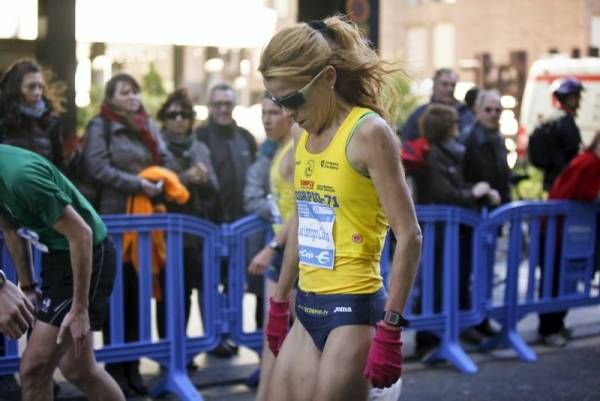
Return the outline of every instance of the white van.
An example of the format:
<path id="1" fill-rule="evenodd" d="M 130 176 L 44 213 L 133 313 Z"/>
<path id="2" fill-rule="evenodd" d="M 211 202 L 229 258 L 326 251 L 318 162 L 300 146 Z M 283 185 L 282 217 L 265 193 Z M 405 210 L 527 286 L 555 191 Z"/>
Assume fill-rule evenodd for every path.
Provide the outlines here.
<path id="1" fill-rule="evenodd" d="M 526 146 L 526 138 L 530 135 L 541 120 L 548 117 L 557 112 L 557 105 L 551 93 L 551 85 L 555 80 L 566 77 L 574 77 L 581 81 L 584 87 L 576 121 L 581 133 L 583 143 L 588 145 L 596 131 L 600 131 L 600 58 L 581 58 L 575 59 L 562 56 L 557 56 L 549 58 L 541 59 L 534 62 L 530 69 L 524 91 L 521 107 L 520 119 L 521 125 L 520 132 L 524 137 L 518 139 L 519 147 Z"/>

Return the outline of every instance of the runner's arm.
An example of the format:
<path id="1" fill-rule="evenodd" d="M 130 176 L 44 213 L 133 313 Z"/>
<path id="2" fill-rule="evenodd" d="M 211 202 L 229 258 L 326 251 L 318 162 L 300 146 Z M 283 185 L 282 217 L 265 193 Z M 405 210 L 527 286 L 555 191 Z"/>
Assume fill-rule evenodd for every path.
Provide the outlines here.
<path id="1" fill-rule="evenodd" d="M 89 291 L 92 268 L 92 241 L 93 235 L 92 230 L 72 206 L 67 204 L 61 217 L 52 227 L 58 232 L 65 236 L 69 244 L 69 250 L 73 279 L 73 298 L 70 310 L 63 320 L 57 338 L 57 343 L 62 343 L 67 330 L 73 341 L 75 358 L 80 356 L 90 329 L 90 323 L 88 310 L 89 302 Z"/>
<path id="2" fill-rule="evenodd" d="M 281 272 L 273 298 L 276 301 L 282 301 L 287 300 L 296 280 L 298 276 L 299 270 L 298 243 L 298 219 L 297 210 L 295 210 L 286 223 L 287 227 L 287 238 L 286 236 Z M 294 144 L 292 149 L 295 149 L 303 131 L 295 123 L 292 127 L 292 133 Z M 296 164 L 293 161 L 296 158 L 292 157 L 292 164 Z M 293 172 L 291 177 L 292 181 L 294 176 Z"/>
<path id="3" fill-rule="evenodd" d="M 287 300 L 297 278 L 299 270 L 298 245 L 297 230 L 298 232 L 298 217 L 296 212 L 289 218 L 289 226 L 288 235 L 285 244 L 283 260 L 281 272 L 273 298 L 277 301 L 282 301 Z"/>
<path id="4" fill-rule="evenodd" d="M 397 242 L 394 253 L 386 309 L 402 313 L 411 290 L 420 259 L 422 236 L 404 174 L 400 159 L 400 149 L 398 140 L 387 124 L 380 118 L 370 118 L 359 128 L 348 146 L 348 159 L 355 167 L 368 173 L 373 182 L 388 220 Z"/>
<path id="5" fill-rule="evenodd" d="M 79 214 L 71 206 L 67 204 L 62 215 L 59 219 L 53 226 L 56 231 L 65 236 L 69 244 L 69 249 L 71 265 L 73 277 L 73 299 L 72 310 L 79 311 L 87 311 L 88 307 L 89 285 L 91 277 L 92 263 L 92 233 L 91 229 Z"/>

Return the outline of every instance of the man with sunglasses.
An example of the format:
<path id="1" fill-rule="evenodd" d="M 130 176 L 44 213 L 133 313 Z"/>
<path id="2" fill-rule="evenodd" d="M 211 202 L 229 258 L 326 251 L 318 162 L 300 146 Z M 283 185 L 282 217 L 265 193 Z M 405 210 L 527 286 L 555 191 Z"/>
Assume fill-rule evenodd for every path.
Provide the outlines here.
<path id="1" fill-rule="evenodd" d="M 420 137 L 419 126 L 418 122 L 421 116 L 430 104 L 438 103 L 448 105 L 455 108 L 459 116 L 459 132 L 461 132 L 473 123 L 473 113 L 467 105 L 461 102 L 454 97 L 454 91 L 459 78 L 457 74 L 452 69 L 446 68 L 442 68 L 436 71 L 432 79 L 433 81 L 432 95 L 429 102 L 420 106 L 416 109 L 412 113 L 401 130 L 401 136 L 402 142 L 416 139 Z"/>
<path id="2" fill-rule="evenodd" d="M 254 161 L 257 148 L 255 139 L 249 131 L 237 125 L 231 114 L 236 105 L 236 95 L 234 90 L 228 83 L 221 83 L 210 89 L 208 102 L 209 116 L 207 124 L 199 127 L 196 132 L 197 137 L 207 145 L 211 153 L 211 160 L 215 169 L 219 183 L 221 199 L 223 206 L 223 213 L 222 222 L 231 222 L 247 215 L 243 207 L 243 190 L 245 183 L 245 175 L 248 168 Z"/>
<path id="3" fill-rule="evenodd" d="M 221 216 L 209 216 L 214 223 L 230 223 L 247 215 L 243 203 L 243 192 L 246 181 L 246 173 L 254 161 L 257 149 L 255 138 L 249 131 L 237 125 L 232 115 L 233 110 L 236 105 L 236 95 L 233 87 L 226 83 L 220 83 L 210 89 L 208 102 L 209 114 L 208 122 L 196 130 L 197 138 L 206 144 L 210 151 L 211 161 L 217 175 L 219 186 L 219 194 L 221 205 Z M 211 354 L 220 357 L 232 357 L 237 351 L 237 346 L 229 340 L 224 339 L 221 343 Z M 262 298 L 262 282 L 249 282 L 249 290 Z M 258 327 L 262 325 L 262 317 L 259 312 L 257 318 Z M 222 273 L 222 281 L 226 281 L 226 275 Z M 224 268 L 227 260 L 223 260 Z"/>

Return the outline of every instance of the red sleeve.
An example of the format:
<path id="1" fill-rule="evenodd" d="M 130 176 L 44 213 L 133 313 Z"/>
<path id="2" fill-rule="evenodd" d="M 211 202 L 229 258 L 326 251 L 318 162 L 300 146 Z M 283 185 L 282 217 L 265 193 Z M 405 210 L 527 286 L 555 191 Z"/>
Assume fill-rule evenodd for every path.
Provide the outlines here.
<path id="1" fill-rule="evenodd" d="M 557 178 L 552 186 L 549 195 L 549 199 L 569 199 L 583 201 L 594 201 L 597 197 L 600 190 L 600 160 L 593 151 L 585 151 L 573 159 L 570 163 Z"/>

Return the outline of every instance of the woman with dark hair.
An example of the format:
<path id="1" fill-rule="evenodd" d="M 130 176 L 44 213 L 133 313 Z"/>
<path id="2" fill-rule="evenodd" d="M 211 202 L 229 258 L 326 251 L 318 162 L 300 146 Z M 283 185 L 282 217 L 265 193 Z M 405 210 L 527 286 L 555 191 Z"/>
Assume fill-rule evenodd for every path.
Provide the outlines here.
<path id="1" fill-rule="evenodd" d="M 46 87 L 43 69 L 33 60 L 26 59 L 17 61 L 9 67 L 0 80 L 0 143 L 27 149 L 43 156 L 59 168 L 63 170 L 63 136 L 61 120 L 58 115 L 62 111 L 55 95 L 55 87 Z M 19 388 L 13 376 L 0 376 L 0 397 L 15 398 L 19 397 Z M 4 341 L 0 334 L 0 355 L 3 355 Z M 28 297 L 36 297 L 36 289 L 29 292 Z"/>
<path id="2" fill-rule="evenodd" d="M 58 115 L 61 111 L 60 102 L 56 100 L 52 88 L 47 87 L 42 69 L 34 60 L 20 60 L 12 65 L 3 76 L 0 82 L 0 142 L 30 150 L 43 156 L 62 170 L 63 166 L 63 135 L 61 121 Z"/>
<path id="3" fill-rule="evenodd" d="M 402 315 L 420 259 L 421 235 L 401 164 L 399 141 L 387 121 L 393 121 L 392 107 L 396 104 L 390 97 L 389 72 L 355 25 L 342 17 L 334 16 L 321 21 L 297 24 L 277 32 L 263 51 L 259 68 L 270 99 L 286 110 L 302 130 L 294 139 L 294 171 L 295 211 L 292 215 L 280 276 L 274 296 L 270 298 L 269 320 L 266 329 L 267 342 L 276 359 L 267 394 L 268 400 L 368 400 L 369 386 L 388 387 L 398 383 L 402 368 L 401 329 L 407 322 Z M 379 269 L 380 253 L 389 227 L 397 239 L 388 295 Z M 290 296 L 296 277 L 299 277 L 295 309 L 297 318 L 288 333 Z"/>
<path id="4" fill-rule="evenodd" d="M 218 181 L 212 164 L 208 147 L 195 136 L 192 132 L 195 115 L 192 103 L 185 89 L 180 89 L 169 95 L 156 115 L 162 124 L 162 136 L 172 160 L 172 167 L 190 194 L 190 199 L 183 206 L 173 202 L 166 203 L 168 212 L 189 214 L 206 220 L 219 213 L 220 204 L 218 194 Z M 202 288 L 202 242 L 200 238 L 185 234 L 183 255 L 185 280 L 185 314 L 187 322 L 190 312 L 190 298 L 192 289 L 197 288 L 200 296 Z M 159 336 L 164 337 L 166 333 L 165 329 L 164 302 L 157 302 L 157 321 Z M 193 362 L 189 367 L 194 367 Z"/>
<path id="5" fill-rule="evenodd" d="M 97 187 L 97 211 L 104 214 L 127 213 L 127 199 L 132 195 L 143 194 L 151 198 L 162 193 L 159 185 L 138 175 L 142 170 L 155 165 L 171 165 L 169 157 L 157 126 L 145 111 L 140 98 L 140 85 L 131 75 L 120 73 L 111 78 L 106 85 L 104 98 L 99 115 L 91 120 L 86 129 L 86 138 L 83 150 L 83 161 L 85 169 Z M 132 262 L 124 262 L 123 269 L 125 341 L 138 341 L 138 281 L 136 267 Z M 117 381 L 126 395 L 145 394 L 146 390 L 139 373 L 139 361 L 107 364 L 106 369 Z M 104 334 L 108 337 L 109 329 Z"/>

